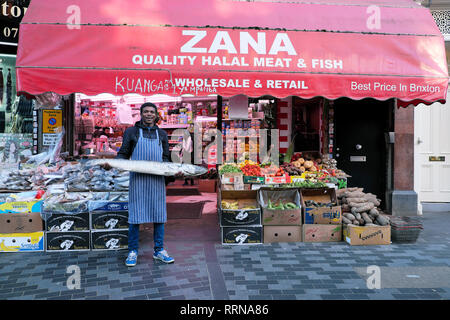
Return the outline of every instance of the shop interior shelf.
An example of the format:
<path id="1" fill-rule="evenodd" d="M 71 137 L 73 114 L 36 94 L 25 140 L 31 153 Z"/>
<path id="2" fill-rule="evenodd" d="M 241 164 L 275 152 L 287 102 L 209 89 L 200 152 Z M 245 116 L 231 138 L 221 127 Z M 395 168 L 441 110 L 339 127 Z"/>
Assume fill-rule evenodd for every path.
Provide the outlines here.
<path id="1" fill-rule="evenodd" d="M 161 128 L 164 129 L 168 128 L 166 129 L 175 128 L 185 128 L 189 127 L 189 124 L 163 124 L 158 126 Z"/>

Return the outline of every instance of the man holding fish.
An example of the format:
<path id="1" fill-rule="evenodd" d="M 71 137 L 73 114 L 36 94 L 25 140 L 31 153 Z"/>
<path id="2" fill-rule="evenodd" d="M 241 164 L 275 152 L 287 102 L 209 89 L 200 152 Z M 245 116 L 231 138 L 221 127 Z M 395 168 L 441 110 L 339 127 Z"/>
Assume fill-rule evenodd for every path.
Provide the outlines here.
<path id="1" fill-rule="evenodd" d="M 139 225 L 143 223 L 153 223 L 154 227 L 154 250 L 153 259 L 160 260 L 165 263 L 174 263 L 174 258 L 170 256 L 164 248 L 164 225 L 167 220 L 166 203 L 166 187 L 164 175 L 158 175 L 142 173 L 130 171 L 129 200 L 129 233 L 128 244 L 129 252 L 125 264 L 128 266 L 136 266 L 138 254 L 139 230 Z M 149 103 L 144 103 L 140 108 L 141 120 L 132 127 L 126 129 L 123 138 L 123 143 L 117 155 L 116 159 L 127 159 L 141 161 L 170 162 L 170 157 L 168 139 L 167 133 L 156 125 L 159 120 L 158 112 L 156 105 Z M 112 167 L 107 163 L 102 165 L 106 170 Z M 181 172 L 175 176 L 183 176 Z"/>

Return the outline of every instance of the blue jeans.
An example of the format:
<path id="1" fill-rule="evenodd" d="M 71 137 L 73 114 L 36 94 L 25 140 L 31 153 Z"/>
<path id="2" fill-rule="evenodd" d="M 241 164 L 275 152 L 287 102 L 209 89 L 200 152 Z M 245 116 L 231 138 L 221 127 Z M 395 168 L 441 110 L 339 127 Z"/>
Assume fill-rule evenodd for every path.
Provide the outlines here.
<path id="1" fill-rule="evenodd" d="M 139 224 L 129 224 L 128 247 L 129 251 L 134 250 L 138 253 L 139 241 Z M 154 223 L 154 251 L 157 252 L 163 250 L 164 232 L 164 223 Z"/>

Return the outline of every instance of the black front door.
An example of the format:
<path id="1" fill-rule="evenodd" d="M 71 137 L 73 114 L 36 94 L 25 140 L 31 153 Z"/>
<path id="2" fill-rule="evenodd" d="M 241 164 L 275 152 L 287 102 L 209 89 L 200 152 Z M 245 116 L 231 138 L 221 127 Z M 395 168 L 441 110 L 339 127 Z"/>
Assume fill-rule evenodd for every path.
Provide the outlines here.
<path id="1" fill-rule="evenodd" d="M 389 113 L 391 109 L 391 103 L 370 99 L 365 99 L 360 101 L 356 101 L 346 98 L 342 98 L 335 101 L 335 126 L 336 138 L 335 157 L 338 164 L 338 168 L 343 170 L 351 176 L 348 180 L 348 187 L 360 187 L 364 188 L 364 192 L 376 194 L 378 198 L 383 200 L 381 207 L 385 208 L 385 197 L 388 165 L 387 160 L 387 143 L 384 134 L 390 131 L 390 118 Z"/>

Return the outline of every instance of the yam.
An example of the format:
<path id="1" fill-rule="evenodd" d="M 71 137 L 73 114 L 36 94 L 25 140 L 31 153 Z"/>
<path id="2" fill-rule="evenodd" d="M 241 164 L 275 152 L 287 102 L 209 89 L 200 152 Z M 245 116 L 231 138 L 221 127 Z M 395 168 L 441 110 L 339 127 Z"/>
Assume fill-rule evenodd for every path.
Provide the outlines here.
<path id="1" fill-rule="evenodd" d="M 370 202 L 366 204 L 366 205 L 355 208 L 355 212 L 358 213 L 369 211 L 373 208 L 375 207 L 373 203 Z"/>
<path id="2" fill-rule="evenodd" d="M 347 204 L 343 204 L 342 206 L 342 210 L 345 211 L 343 212 L 350 211 L 350 206 Z"/>
<path id="3" fill-rule="evenodd" d="M 356 219 L 354 215 L 350 213 L 344 213 L 343 216 L 348 219 L 352 221 Z"/>
<path id="4" fill-rule="evenodd" d="M 350 198 L 346 198 L 347 202 L 350 203 L 350 202 L 355 203 L 362 203 L 369 202 L 366 198 L 362 197 L 354 197 Z"/>
<path id="5" fill-rule="evenodd" d="M 351 207 L 351 213 L 354 214 L 356 213 L 356 207 Z"/>
<path id="6" fill-rule="evenodd" d="M 350 224 L 353 222 L 347 218 L 344 216 L 343 215 L 342 220 L 343 224 Z"/>
<path id="7" fill-rule="evenodd" d="M 365 223 L 364 219 L 361 218 L 356 220 L 358 221 L 360 226 L 366 225 L 365 224 Z"/>
<path id="8" fill-rule="evenodd" d="M 360 198 L 364 197 L 365 193 L 359 191 L 356 191 L 352 192 L 345 192 L 345 196 L 348 198 Z"/>
<path id="9" fill-rule="evenodd" d="M 353 222 L 352 220 L 352 224 L 356 225 L 354 226 L 359 226 L 360 225 L 358 220 L 354 220 Z"/>
<path id="10" fill-rule="evenodd" d="M 359 203 L 349 202 L 349 204 L 348 202 L 349 206 L 358 208 L 359 207 L 364 206 L 370 203 L 371 202 L 367 202 Z"/>
<path id="11" fill-rule="evenodd" d="M 362 212 L 364 213 L 361 213 L 361 216 L 363 220 L 364 220 L 366 225 L 369 223 L 369 224 L 373 223 L 372 219 L 370 218 L 366 212 Z"/>
<path id="12" fill-rule="evenodd" d="M 382 226 L 385 226 L 389 224 L 389 220 L 381 215 L 379 215 L 376 217 L 376 221 Z"/>
<path id="13" fill-rule="evenodd" d="M 354 215 L 357 220 L 360 220 L 361 218 L 361 214 L 358 212 L 357 211 Z"/>
<path id="14" fill-rule="evenodd" d="M 373 208 L 369 211 L 369 215 L 373 216 L 375 217 L 379 215 L 379 213 L 377 209 L 378 208 Z"/>

